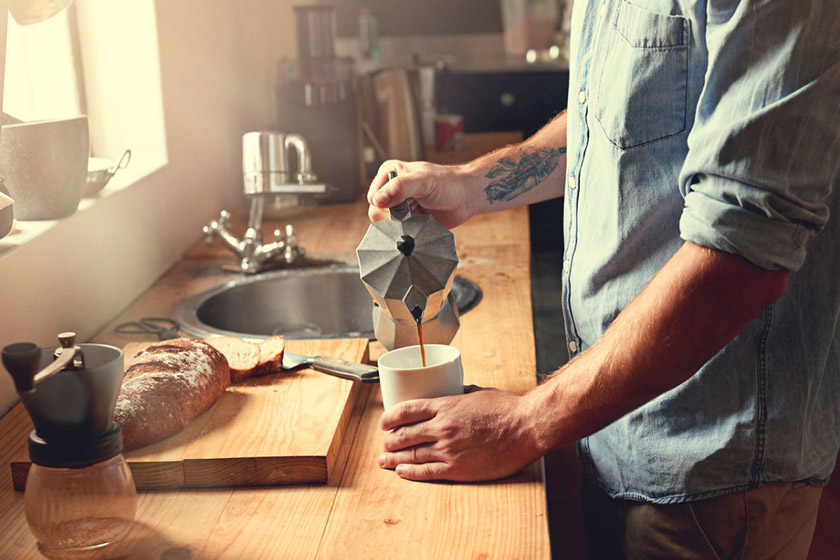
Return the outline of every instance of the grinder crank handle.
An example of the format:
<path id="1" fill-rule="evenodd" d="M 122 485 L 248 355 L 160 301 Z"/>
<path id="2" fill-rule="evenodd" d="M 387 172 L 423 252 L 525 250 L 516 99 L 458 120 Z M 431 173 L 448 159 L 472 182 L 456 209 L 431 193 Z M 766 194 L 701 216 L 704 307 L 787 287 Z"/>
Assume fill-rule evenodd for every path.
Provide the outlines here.
<path id="1" fill-rule="evenodd" d="M 16 343 L 5 346 L 2 350 L 2 362 L 6 369 L 13 379 L 17 392 L 21 394 L 30 393 L 34 391 L 34 378 L 38 371 L 41 355 L 41 350 L 36 344 L 29 342 Z"/>
<path id="2" fill-rule="evenodd" d="M 75 333 L 67 332 L 58 335 L 61 344 L 60 355 L 48 366 L 40 372 L 37 371 L 40 364 L 41 350 L 36 344 L 27 342 L 10 344 L 4 347 L 2 351 L 2 362 L 13 379 L 18 393 L 23 394 L 34 392 L 34 385 L 64 369 L 73 359 L 76 353 L 75 344 Z"/>

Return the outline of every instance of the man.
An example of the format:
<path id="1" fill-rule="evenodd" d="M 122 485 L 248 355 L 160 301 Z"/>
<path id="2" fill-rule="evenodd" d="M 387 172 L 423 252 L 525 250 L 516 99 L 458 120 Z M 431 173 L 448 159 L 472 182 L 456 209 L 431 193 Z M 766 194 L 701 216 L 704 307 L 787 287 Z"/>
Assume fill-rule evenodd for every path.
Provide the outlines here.
<path id="1" fill-rule="evenodd" d="M 481 480 L 509 476 L 561 444 L 576 441 L 585 473 L 605 499 L 619 530 L 600 541 L 618 543 L 628 557 L 651 558 L 805 558 L 812 537 L 821 489 L 831 474 L 840 444 L 840 347 L 837 326 L 840 315 L 840 220 L 827 218 L 840 210 L 837 188 L 840 142 L 840 4 L 836 0 L 605 0 L 576 2 L 572 23 L 569 108 L 531 138 L 460 166 L 444 167 L 423 163 L 385 162 L 368 193 L 371 220 L 384 218 L 385 209 L 407 198 L 451 228 L 473 215 L 565 195 L 564 314 L 571 361 L 523 397 L 488 389 L 461 396 L 405 402 L 384 412 L 385 450 L 379 464 L 411 480 Z M 391 168 L 399 177 L 387 182 Z"/>

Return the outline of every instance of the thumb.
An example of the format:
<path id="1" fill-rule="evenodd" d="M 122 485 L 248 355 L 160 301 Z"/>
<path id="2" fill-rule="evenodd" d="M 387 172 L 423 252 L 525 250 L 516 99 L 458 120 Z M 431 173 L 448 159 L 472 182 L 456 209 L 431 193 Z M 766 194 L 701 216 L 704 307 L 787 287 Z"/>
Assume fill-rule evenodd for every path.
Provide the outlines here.
<path id="1" fill-rule="evenodd" d="M 372 202 L 376 206 L 383 209 L 395 206 L 411 196 L 410 192 L 406 192 L 407 186 L 406 181 L 398 175 L 388 181 L 374 194 Z"/>

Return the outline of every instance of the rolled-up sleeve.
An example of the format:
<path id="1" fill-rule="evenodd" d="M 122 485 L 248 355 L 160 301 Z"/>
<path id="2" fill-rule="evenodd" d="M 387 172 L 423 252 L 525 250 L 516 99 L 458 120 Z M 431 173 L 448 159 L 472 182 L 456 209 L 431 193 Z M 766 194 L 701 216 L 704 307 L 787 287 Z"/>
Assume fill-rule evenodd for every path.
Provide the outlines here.
<path id="1" fill-rule="evenodd" d="M 764 268 L 797 270 L 805 260 L 808 240 L 822 230 L 829 216 L 827 199 L 837 187 L 840 158 L 840 32 L 840 2 L 833 0 L 710 1 L 705 35 L 708 60 L 705 82 L 688 140 L 689 151 L 680 174 L 680 186 L 685 202 L 679 226 L 682 239 L 739 255 Z"/>

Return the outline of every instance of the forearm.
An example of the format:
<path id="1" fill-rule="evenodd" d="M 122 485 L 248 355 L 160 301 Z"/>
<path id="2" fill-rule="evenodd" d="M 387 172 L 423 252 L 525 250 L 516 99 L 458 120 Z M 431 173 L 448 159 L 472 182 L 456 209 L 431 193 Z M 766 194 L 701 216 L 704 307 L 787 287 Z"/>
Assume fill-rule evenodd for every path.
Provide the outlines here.
<path id="1" fill-rule="evenodd" d="M 459 172 L 465 179 L 465 185 L 471 194 L 466 198 L 470 216 L 530 204 L 564 195 L 566 160 L 566 112 L 564 111 L 531 137 L 519 143 L 503 147 L 461 166 Z"/>
<path id="2" fill-rule="evenodd" d="M 528 415 L 534 419 L 533 431 L 537 447 L 543 452 L 593 433 L 657 396 L 688 379 L 784 292 L 787 272 L 763 270 L 737 256 L 686 243 L 617 318 L 599 341 L 555 373 L 544 383 L 526 396 L 524 405 Z"/>
<path id="3" fill-rule="evenodd" d="M 447 228 L 458 226 L 473 215 L 524 205 L 562 195 L 564 190 L 566 129 L 566 115 L 564 111 L 532 137 L 520 143 L 502 148 L 464 164 L 443 166 L 424 162 L 406 162 L 391 160 L 384 162 L 368 190 L 369 216 L 373 222 L 388 217 L 387 209 L 406 199 L 412 199 L 418 210 L 432 214 Z M 390 179 L 391 172 L 396 172 L 397 178 Z"/>

